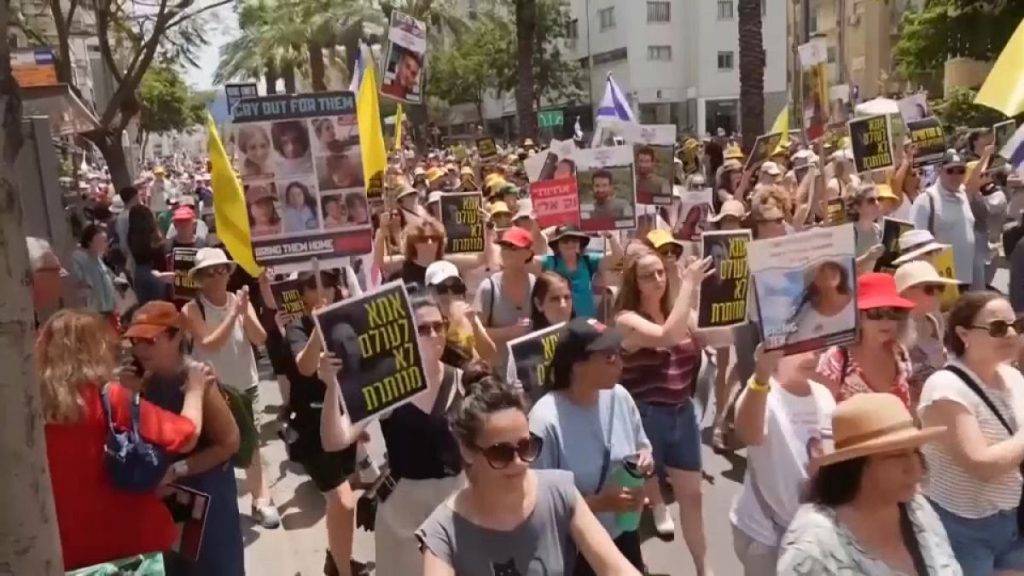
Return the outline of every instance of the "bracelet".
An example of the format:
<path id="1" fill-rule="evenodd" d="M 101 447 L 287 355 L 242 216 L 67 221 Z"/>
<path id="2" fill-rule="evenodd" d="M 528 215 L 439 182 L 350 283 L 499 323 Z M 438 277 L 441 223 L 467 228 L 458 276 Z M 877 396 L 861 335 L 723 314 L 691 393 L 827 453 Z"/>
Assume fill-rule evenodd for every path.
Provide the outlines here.
<path id="1" fill-rule="evenodd" d="M 752 376 L 747 383 L 747 388 L 753 392 L 766 393 L 770 391 L 770 385 L 764 384 L 757 382 L 756 377 Z"/>

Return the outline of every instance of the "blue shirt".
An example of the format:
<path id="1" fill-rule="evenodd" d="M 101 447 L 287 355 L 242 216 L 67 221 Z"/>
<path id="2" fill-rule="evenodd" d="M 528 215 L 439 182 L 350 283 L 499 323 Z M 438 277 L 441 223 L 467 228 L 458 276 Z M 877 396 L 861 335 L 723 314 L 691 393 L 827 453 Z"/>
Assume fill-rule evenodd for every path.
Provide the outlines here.
<path id="1" fill-rule="evenodd" d="M 596 304 L 592 290 L 592 276 L 598 272 L 602 255 L 584 253 L 580 255 L 576 269 L 571 271 L 567 267 L 566 262 L 558 255 L 547 255 L 540 259 L 542 270 L 547 271 L 552 270 L 569 280 L 573 301 L 573 308 L 576 316 L 588 318 L 595 318 L 597 314 Z"/>

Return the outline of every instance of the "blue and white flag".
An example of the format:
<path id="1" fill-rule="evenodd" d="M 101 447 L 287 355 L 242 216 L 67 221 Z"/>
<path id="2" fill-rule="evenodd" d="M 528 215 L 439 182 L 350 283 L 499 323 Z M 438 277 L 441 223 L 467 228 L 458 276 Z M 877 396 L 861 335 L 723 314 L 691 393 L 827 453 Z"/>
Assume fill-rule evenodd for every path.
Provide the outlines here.
<path id="1" fill-rule="evenodd" d="M 1006 159 L 1012 165 L 1014 169 L 1020 169 L 1024 162 L 1024 124 L 1021 124 L 999 152 L 999 155 Z"/>
<path id="2" fill-rule="evenodd" d="M 583 139 L 584 135 L 581 125 L 579 116 L 576 116 L 574 128 L 574 139 L 580 141 Z"/>
<path id="3" fill-rule="evenodd" d="M 350 82 L 348 90 L 354 93 L 358 93 L 361 84 L 365 63 L 363 51 L 363 45 L 360 41 L 356 59 L 354 63 Z"/>
<path id="4" fill-rule="evenodd" d="M 608 73 L 606 83 L 606 90 L 596 113 L 596 119 L 599 123 L 602 120 L 617 120 L 627 122 L 636 122 L 634 114 L 627 101 L 621 89 L 614 80 L 610 72 Z"/>

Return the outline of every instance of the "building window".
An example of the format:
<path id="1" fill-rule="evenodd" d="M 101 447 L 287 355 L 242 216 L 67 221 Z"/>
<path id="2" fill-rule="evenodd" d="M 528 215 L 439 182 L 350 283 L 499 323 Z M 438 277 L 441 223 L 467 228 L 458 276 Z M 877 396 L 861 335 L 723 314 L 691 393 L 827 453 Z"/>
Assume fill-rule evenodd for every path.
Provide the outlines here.
<path id="1" fill-rule="evenodd" d="M 717 63 L 719 71 L 732 70 L 734 66 L 734 52 L 730 51 L 722 51 L 717 53 Z"/>
<path id="2" fill-rule="evenodd" d="M 734 18 L 733 5 L 733 0 L 718 0 L 717 5 L 717 16 L 719 20 L 730 20 Z"/>
<path id="3" fill-rule="evenodd" d="M 827 47 L 827 62 L 832 63 L 836 62 L 837 58 L 837 51 L 836 47 L 831 47 Z"/>
<path id="4" fill-rule="evenodd" d="M 648 60 L 663 61 L 671 61 L 671 46 L 648 46 Z"/>
<path id="5" fill-rule="evenodd" d="M 568 22 L 566 35 L 568 39 L 572 40 L 578 38 L 578 27 L 579 21 L 575 18 Z"/>
<path id="6" fill-rule="evenodd" d="M 818 31 L 818 19 L 817 10 L 813 9 L 810 12 L 808 20 L 808 28 L 812 35 Z"/>
<path id="7" fill-rule="evenodd" d="M 614 7 L 609 7 L 598 11 L 599 21 L 599 28 L 601 32 L 615 27 L 615 20 Z"/>
<path id="8" fill-rule="evenodd" d="M 648 23 L 659 23 L 670 22 L 670 3 L 667 1 L 647 1 L 647 19 Z"/>

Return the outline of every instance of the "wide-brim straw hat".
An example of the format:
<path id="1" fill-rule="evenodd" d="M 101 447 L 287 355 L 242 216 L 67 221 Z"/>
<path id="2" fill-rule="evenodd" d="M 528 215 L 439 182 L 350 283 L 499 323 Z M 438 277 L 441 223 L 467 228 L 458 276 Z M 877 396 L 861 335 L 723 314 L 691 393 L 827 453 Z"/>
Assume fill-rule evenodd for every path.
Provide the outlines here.
<path id="1" fill-rule="evenodd" d="M 818 466 L 826 466 L 862 457 L 918 447 L 936 439 L 947 431 L 946 426 L 918 428 L 908 409 L 898 397 L 889 393 L 862 393 L 853 396 L 837 405 L 832 416 L 834 447 L 832 451 L 816 459 Z"/>

